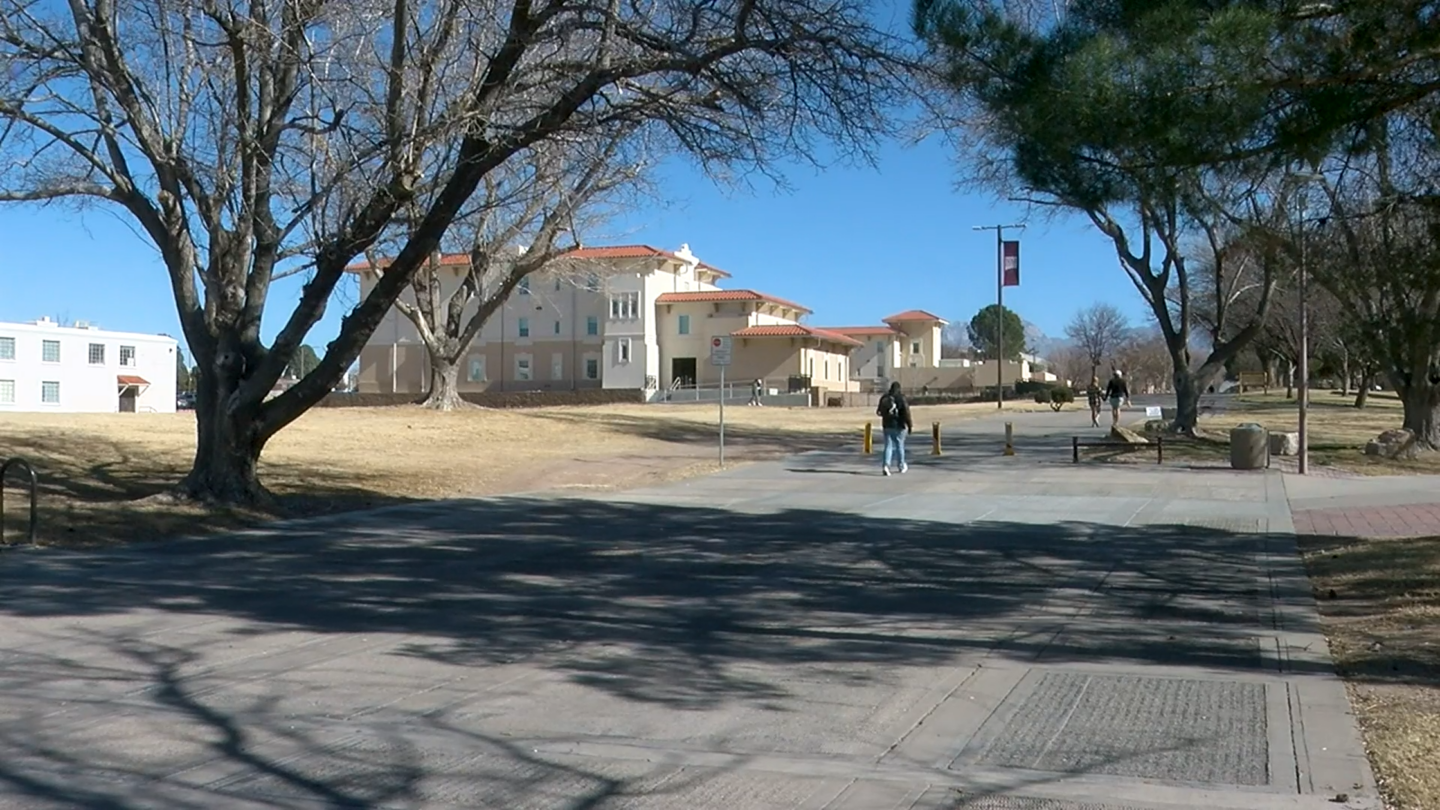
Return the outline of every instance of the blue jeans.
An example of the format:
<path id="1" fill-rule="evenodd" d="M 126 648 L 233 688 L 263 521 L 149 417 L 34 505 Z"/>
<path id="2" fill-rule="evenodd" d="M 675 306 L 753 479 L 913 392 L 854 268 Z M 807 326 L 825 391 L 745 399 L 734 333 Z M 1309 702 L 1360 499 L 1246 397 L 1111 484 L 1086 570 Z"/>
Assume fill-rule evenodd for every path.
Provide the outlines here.
<path id="1" fill-rule="evenodd" d="M 903 428 L 883 428 L 884 446 L 882 457 L 882 468 L 890 468 L 892 464 L 892 453 L 896 469 L 906 466 L 905 455 L 905 442 L 907 435 L 907 429 Z"/>

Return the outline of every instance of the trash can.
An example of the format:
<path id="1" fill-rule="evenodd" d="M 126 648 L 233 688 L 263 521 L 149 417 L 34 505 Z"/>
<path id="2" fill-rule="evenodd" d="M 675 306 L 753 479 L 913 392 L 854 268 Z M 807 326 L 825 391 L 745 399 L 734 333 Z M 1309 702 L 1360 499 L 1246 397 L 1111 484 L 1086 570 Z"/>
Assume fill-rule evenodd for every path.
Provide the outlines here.
<path id="1" fill-rule="evenodd" d="M 1269 442 L 1268 431 L 1261 425 L 1254 423 L 1244 423 L 1233 428 L 1230 433 L 1230 445 L 1231 465 L 1233 469 L 1244 470 L 1262 469 L 1268 467 L 1269 457 Z"/>

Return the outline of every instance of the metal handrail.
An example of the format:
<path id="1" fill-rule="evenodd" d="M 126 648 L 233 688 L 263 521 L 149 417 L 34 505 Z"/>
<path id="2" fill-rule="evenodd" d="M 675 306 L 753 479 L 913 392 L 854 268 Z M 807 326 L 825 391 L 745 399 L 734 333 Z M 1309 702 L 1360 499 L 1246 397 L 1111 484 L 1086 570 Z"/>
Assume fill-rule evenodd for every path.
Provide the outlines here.
<path id="1" fill-rule="evenodd" d="M 30 517 L 27 538 L 30 545 L 34 545 L 38 522 L 38 479 L 34 468 L 25 460 L 19 457 L 13 457 L 0 464 L 0 546 L 4 543 L 4 499 L 5 481 L 12 467 L 23 470 L 28 473 L 29 483 L 29 495 Z"/>

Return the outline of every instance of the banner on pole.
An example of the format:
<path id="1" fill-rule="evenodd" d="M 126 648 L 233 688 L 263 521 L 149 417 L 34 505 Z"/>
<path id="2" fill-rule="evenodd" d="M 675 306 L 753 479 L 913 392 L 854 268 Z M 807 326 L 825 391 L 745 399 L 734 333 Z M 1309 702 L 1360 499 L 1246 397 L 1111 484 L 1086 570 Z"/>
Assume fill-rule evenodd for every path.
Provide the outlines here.
<path id="1" fill-rule="evenodd" d="M 1019 241 L 1002 241 L 1002 286 L 1019 286 Z"/>

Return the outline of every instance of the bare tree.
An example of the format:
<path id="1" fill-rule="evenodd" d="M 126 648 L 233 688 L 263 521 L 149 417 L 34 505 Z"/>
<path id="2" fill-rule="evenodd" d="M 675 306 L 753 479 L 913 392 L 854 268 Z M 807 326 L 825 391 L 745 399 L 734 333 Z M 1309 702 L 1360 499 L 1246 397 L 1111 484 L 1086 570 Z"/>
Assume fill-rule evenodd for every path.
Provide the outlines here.
<path id="1" fill-rule="evenodd" d="M 1157 329 L 1152 329 L 1127 341 L 1116 351 L 1117 365 L 1125 374 L 1129 381 L 1130 390 L 1134 393 L 1164 392 L 1170 390 L 1174 372 L 1172 352 L 1165 335 Z"/>
<path id="2" fill-rule="evenodd" d="M 1076 346 L 1082 350 L 1089 361 L 1091 376 L 1095 376 L 1098 369 L 1107 358 L 1113 359 L 1115 353 L 1125 340 L 1129 322 L 1115 306 L 1105 303 L 1097 303 L 1079 312 L 1066 327 L 1066 335 Z"/>
<path id="3" fill-rule="evenodd" d="M 465 405 L 459 393 L 459 364 L 480 331 L 516 288 L 535 272 L 580 272 L 564 257 L 580 246 L 581 232 L 604 219 L 609 203 L 636 198 L 647 163 L 641 141 L 633 127 L 626 126 L 588 138 L 569 139 L 528 150 L 522 161 L 486 177 L 476 210 L 459 216 L 442 243 L 452 250 L 438 250 L 412 277 L 408 297 L 396 299 L 395 307 L 415 326 L 432 368 L 424 406 L 449 411 Z M 386 261 L 371 251 L 368 262 L 375 272 L 383 272 Z M 395 242 L 409 238 L 402 231 Z"/>
<path id="4" fill-rule="evenodd" d="M 890 129 L 888 112 L 908 91 L 904 44 L 872 23 L 870 5 L 859 0 L 659 0 L 641 5 L 596 0 L 84 0 L 0 0 L 0 202 L 86 201 L 121 209 L 153 243 L 166 267 L 186 341 L 198 364 L 196 457 L 181 491 L 193 497 L 242 503 L 269 500 L 255 473 L 265 442 L 330 391 L 486 178 L 537 146 L 623 124 L 645 128 L 722 179 L 732 170 L 773 167 L 783 157 L 816 154 L 816 136 L 833 141 L 841 156 L 865 155 L 875 136 Z M 316 368 L 278 397 L 265 397 L 324 312 L 350 261 L 372 247 L 409 210 L 418 211 L 381 279 L 345 317 Z M 272 280 L 297 271 L 308 275 L 303 291 L 268 346 L 260 337 Z"/>

